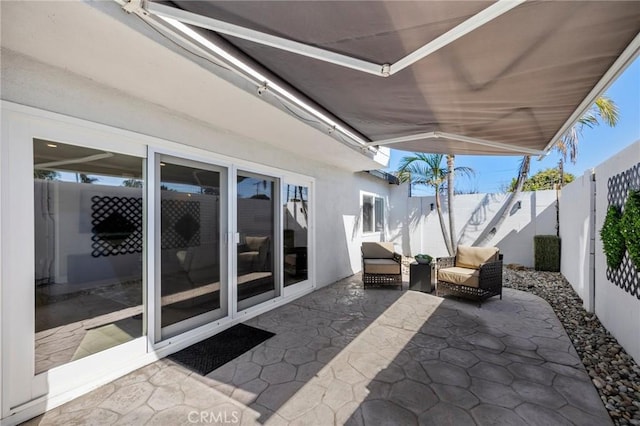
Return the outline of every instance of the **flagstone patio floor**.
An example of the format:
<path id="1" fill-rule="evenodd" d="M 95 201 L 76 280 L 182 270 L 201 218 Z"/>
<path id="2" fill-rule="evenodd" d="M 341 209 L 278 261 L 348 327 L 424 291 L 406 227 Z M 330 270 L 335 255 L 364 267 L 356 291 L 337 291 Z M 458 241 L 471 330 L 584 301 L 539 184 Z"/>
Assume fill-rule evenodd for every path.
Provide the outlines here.
<path id="1" fill-rule="evenodd" d="M 317 425 L 343 424 L 358 425 L 501 425 L 608 425 L 611 421 L 574 348 L 550 306 L 536 295 L 505 288 L 503 300 L 492 298 L 479 307 L 473 303 L 405 290 L 385 289 L 363 289 L 360 275 L 354 275 L 246 322 L 250 325 L 273 332 L 277 335 L 204 377 L 166 359 L 151 364 L 27 422 L 31 425 L 109 424 L 154 425 L 220 424 Z"/>

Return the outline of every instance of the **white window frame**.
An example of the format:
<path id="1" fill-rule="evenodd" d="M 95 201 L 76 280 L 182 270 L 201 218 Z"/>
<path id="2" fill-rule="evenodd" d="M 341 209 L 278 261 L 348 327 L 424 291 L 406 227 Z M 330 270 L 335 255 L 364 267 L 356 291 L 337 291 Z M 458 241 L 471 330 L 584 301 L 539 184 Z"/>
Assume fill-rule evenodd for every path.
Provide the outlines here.
<path id="1" fill-rule="evenodd" d="M 360 219 L 361 223 L 360 230 L 363 235 L 371 235 L 384 234 L 386 226 L 386 201 L 385 197 L 379 194 L 361 191 L 360 202 Z M 372 199 L 371 224 L 371 230 L 365 230 L 364 208 L 365 202 L 365 197 L 369 197 Z M 382 225 L 380 229 L 376 229 L 376 200 L 382 200 Z"/>

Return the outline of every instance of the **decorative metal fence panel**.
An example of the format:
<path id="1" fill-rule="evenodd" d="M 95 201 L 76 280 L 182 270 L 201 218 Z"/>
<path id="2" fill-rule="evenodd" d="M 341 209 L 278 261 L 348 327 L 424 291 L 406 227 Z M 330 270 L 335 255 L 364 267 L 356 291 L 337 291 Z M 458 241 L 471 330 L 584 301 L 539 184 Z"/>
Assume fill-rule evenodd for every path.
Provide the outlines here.
<path id="1" fill-rule="evenodd" d="M 609 178 L 607 184 L 607 198 L 609 206 L 615 206 L 623 210 L 628 196 L 629 190 L 640 190 L 640 162 L 634 166 L 624 171 Z M 615 269 L 607 268 L 606 277 L 613 283 L 628 293 L 640 299 L 640 271 L 633 263 L 627 251 L 619 268 Z"/>

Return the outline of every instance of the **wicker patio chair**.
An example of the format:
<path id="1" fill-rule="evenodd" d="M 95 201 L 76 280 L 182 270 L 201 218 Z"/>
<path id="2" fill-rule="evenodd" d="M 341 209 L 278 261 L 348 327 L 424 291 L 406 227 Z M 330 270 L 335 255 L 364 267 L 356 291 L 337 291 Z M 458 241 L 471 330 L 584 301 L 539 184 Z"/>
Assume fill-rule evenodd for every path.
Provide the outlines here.
<path id="1" fill-rule="evenodd" d="M 361 247 L 362 257 L 362 274 L 364 287 L 375 285 L 375 286 L 384 285 L 395 285 L 402 289 L 402 280 L 401 255 L 395 252 L 393 243 L 383 242 L 364 242 Z"/>
<path id="2" fill-rule="evenodd" d="M 499 253 L 499 249 L 495 247 L 478 247 L 458 246 L 456 256 L 437 258 L 437 295 L 449 294 L 477 300 L 480 306 L 487 298 L 498 295 L 502 298 L 502 278 L 503 256 Z"/>

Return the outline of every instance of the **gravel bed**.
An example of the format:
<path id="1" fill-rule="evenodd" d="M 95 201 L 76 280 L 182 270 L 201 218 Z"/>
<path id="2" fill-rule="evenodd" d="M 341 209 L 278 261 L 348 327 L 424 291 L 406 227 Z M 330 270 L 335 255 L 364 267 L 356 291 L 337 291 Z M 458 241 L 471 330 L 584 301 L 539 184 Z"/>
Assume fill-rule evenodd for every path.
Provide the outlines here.
<path id="1" fill-rule="evenodd" d="M 594 314 L 585 311 L 582 300 L 560 273 L 536 271 L 527 269 L 516 270 L 507 268 L 504 271 L 503 286 L 529 292 L 546 300 L 552 307 L 565 329 L 599 393 L 601 398 L 615 425 L 640 425 L 640 368 L 618 343 L 616 339 L 609 333 Z"/>

